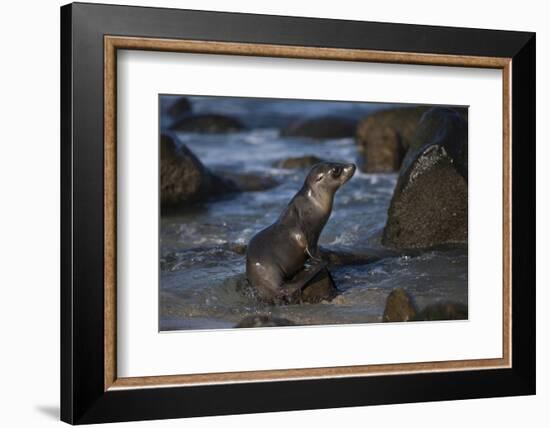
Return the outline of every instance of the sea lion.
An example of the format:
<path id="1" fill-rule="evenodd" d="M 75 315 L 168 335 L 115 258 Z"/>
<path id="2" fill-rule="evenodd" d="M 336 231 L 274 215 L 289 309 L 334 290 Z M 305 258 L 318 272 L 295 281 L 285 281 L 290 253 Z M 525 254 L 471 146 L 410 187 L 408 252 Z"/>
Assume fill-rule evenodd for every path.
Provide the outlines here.
<path id="1" fill-rule="evenodd" d="M 325 265 L 321 260 L 318 248 L 318 239 L 331 213 L 335 192 L 352 177 L 356 169 L 355 164 L 347 164 L 323 162 L 312 167 L 302 187 L 289 203 L 276 222 L 259 232 L 250 240 L 246 254 L 246 271 L 248 282 L 255 288 L 260 299 L 269 303 L 281 303 L 288 302 L 293 294 L 304 287 Z M 307 260 L 313 261 L 313 265 L 308 269 L 306 275 L 298 275 L 300 279 L 292 280 L 298 272 L 302 271 Z"/>

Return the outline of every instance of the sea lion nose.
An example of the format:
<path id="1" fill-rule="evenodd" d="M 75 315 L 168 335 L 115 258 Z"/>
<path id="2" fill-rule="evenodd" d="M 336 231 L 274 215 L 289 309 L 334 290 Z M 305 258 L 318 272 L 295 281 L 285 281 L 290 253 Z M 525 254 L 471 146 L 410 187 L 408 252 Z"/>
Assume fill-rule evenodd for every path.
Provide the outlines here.
<path id="1" fill-rule="evenodd" d="M 355 173 L 356 169 L 356 165 L 354 164 L 347 164 L 344 168 L 345 175 L 351 177 Z"/>

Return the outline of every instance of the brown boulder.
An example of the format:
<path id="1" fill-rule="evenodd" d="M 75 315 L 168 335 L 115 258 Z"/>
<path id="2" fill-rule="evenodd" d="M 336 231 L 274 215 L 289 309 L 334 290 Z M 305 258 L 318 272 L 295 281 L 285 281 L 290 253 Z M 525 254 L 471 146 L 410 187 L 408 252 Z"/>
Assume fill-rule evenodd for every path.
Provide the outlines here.
<path id="1" fill-rule="evenodd" d="M 160 193 L 161 205 L 163 209 L 185 206 L 187 204 L 207 199 L 212 196 L 226 193 L 238 190 L 234 183 L 223 179 L 210 172 L 190 150 L 183 144 L 177 145 L 173 137 L 164 133 L 161 137 Z"/>
<path id="2" fill-rule="evenodd" d="M 463 304 L 452 302 L 442 302 L 440 303 L 436 303 L 429 305 L 425 308 L 417 315 L 416 320 L 423 321 L 455 320 L 464 320 L 468 319 L 468 307 Z"/>
<path id="3" fill-rule="evenodd" d="M 409 145 L 409 149 L 405 159 L 406 167 L 414 161 L 414 157 L 418 155 L 420 151 L 430 146 L 435 145 L 443 147 L 452 161 L 457 171 L 467 180 L 468 176 L 468 133 L 467 110 L 463 108 L 455 108 L 435 107 L 426 112 L 423 116 L 412 140 Z"/>
<path id="4" fill-rule="evenodd" d="M 401 322 L 413 320 L 417 316 L 417 311 L 414 303 L 410 295 L 402 288 L 398 288 L 391 291 L 391 292 L 387 298 L 382 320 L 385 322 Z"/>
<path id="5" fill-rule="evenodd" d="M 281 184 L 276 179 L 269 175 L 264 175 L 253 173 L 238 173 L 226 171 L 219 171 L 218 175 L 230 181 L 235 184 L 239 191 L 245 192 L 249 191 L 253 192 L 267 190 L 275 187 Z"/>
<path id="6" fill-rule="evenodd" d="M 398 171 L 404 158 L 405 154 L 413 139 L 417 127 L 423 113 L 427 111 L 430 107 L 400 107 L 376 112 L 359 122 L 356 134 L 356 140 L 363 155 L 363 159 L 360 166 L 363 172 L 389 172 Z"/>
<path id="7" fill-rule="evenodd" d="M 330 301 L 336 296 L 337 290 L 330 272 L 325 268 L 314 277 L 302 290 L 300 298 L 301 302 L 316 303 L 323 301 Z"/>
<path id="8" fill-rule="evenodd" d="M 384 322 L 428 321 L 461 320 L 468 319 L 468 307 L 464 304 L 453 302 L 438 302 L 430 304 L 419 311 L 411 295 L 402 288 L 397 288 L 392 291 L 387 298 L 382 320 Z"/>
<path id="9" fill-rule="evenodd" d="M 383 232 L 382 243 L 387 246 L 398 248 L 427 248 L 449 243 L 466 243 L 468 235 L 467 133 L 467 124 L 460 114 L 449 108 L 434 108 L 427 112 L 423 117 L 409 151 L 403 163 L 388 212 L 388 218 Z"/>
<path id="10" fill-rule="evenodd" d="M 337 290 L 332 277 L 327 268 L 323 268 L 311 279 L 307 283 L 302 289 L 293 294 L 289 302 L 290 304 L 303 303 L 318 303 L 322 301 L 331 301 L 337 294 Z M 295 276 L 292 280 L 298 280 L 301 275 L 307 274 L 307 269 L 304 269 Z"/>
<path id="11" fill-rule="evenodd" d="M 240 120 L 228 116 L 217 114 L 203 114 L 199 115 L 192 115 L 183 117 L 172 125 L 171 129 L 176 131 L 198 133 L 226 133 L 237 132 L 245 129 L 245 127 Z"/>
<path id="12" fill-rule="evenodd" d="M 313 155 L 304 155 L 306 156 L 288 158 L 280 161 L 275 164 L 276 167 L 286 169 L 297 169 L 308 168 L 318 163 L 323 162 L 323 159 L 317 157 Z"/>
<path id="13" fill-rule="evenodd" d="M 357 124 L 355 120 L 334 116 L 323 116 L 314 118 L 300 120 L 292 123 L 281 131 L 281 135 L 287 137 L 305 137 L 319 140 L 326 139 L 332 139 L 349 138 L 354 136 Z"/>
<path id="14" fill-rule="evenodd" d="M 406 148 L 403 143 L 398 132 L 394 129 L 389 127 L 376 127 L 370 134 L 362 162 L 362 170 L 371 173 L 384 173 L 398 171 L 400 167 L 406 152 Z"/>

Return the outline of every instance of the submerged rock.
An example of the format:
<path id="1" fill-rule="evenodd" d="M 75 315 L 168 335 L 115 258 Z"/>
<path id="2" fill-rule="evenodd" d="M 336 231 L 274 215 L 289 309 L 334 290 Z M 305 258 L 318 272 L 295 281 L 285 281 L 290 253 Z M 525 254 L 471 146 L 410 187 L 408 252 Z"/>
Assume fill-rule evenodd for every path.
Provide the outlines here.
<path id="1" fill-rule="evenodd" d="M 376 112 L 359 122 L 356 134 L 356 141 L 362 153 L 363 158 L 360 167 L 363 172 L 393 172 L 399 170 L 406 153 L 411 144 L 420 119 L 430 107 L 401 107 Z"/>
<path id="2" fill-rule="evenodd" d="M 428 321 L 457 320 L 463 320 L 468 319 L 468 306 L 461 303 L 453 302 L 439 302 L 431 304 L 419 311 L 411 295 L 402 288 L 393 289 L 387 298 L 382 320 L 384 322 Z"/>
<path id="3" fill-rule="evenodd" d="M 388 249 L 374 249 L 359 253 L 355 253 L 348 251 L 337 249 L 322 247 L 320 247 L 320 253 L 323 260 L 331 266 L 352 265 L 359 265 L 372 263 L 388 257 L 398 257 L 401 253 Z"/>
<path id="4" fill-rule="evenodd" d="M 194 115 L 183 117 L 172 125 L 171 129 L 177 131 L 200 133 L 228 133 L 241 131 L 245 129 L 245 127 L 241 121 L 235 118 L 218 114 L 203 114 L 199 115 Z"/>
<path id="5" fill-rule="evenodd" d="M 315 139 L 331 139 L 348 138 L 354 136 L 357 124 L 355 120 L 334 116 L 325 116 L 300 120 L 292 123 L 281 131 L 281 135 L 287 137 L 305 137 Z"/>
<path id="6" fill-rule="evenodd" d="M 177 145 L 173 137 L 164 133 L 161 137 L 161 168 L 160 187 L 161 207 L 165 209 L 181 207 L 191 203 L 204 200 L 215 195 L 224 194 L 238 190 L 235 184 L 216 175 L 209 171 L 191 151 L 184 145 Z"/>
<path id="7" fill-rule="evenodd" d="M 248 316 L 239 322 L 235 327 L 238 328 L 244 328 L 265 327 L 288 326 L 293 326 L 297 324 L 289 320 L 282 318 L 274 317 L 271 315 L 252 315 Z"/>
<path id="8" fill-rule="evenodd" d="M 311 155 L 304 155 L 306 156 L 288 158 L 275 163 L 275 166 L 279 168 L 290 169 L 297 169 L 308 168 L 316 164 L 325 161 L 317 156 Z"/>
<path id="9" fill-rule="evenodd" d="M 466 243 L 468 230 L 467 137 L 467 123 L 461 115 L 454 110 L 446 108 L 433 108 L 424 114 L 408 153 L 403 163 L 388 212 L 388 218 L 383 232 L 382 241 L 384 245 L 399 248 L 427 248 L 450 243 Z"/>

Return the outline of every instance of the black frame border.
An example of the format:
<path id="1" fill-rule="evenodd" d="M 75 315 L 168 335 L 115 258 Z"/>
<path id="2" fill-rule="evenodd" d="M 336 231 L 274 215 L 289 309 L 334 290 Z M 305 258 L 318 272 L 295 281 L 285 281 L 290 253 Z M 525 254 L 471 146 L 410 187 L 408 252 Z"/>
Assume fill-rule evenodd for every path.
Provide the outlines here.
<path id="1" fill-rule="evenodd" d="M 76 424 L 326 408 L 535 394 L 536 337 L 535 312 L 535 56 L 535 33 L 260 15 L 75 3 L 61 7 L 61 420 Z M 455 55 L 486 56 L 512 58 L 512 368 L 503 369 L 344 378 L 299 380 L 216 385 L 104 391 L 103 196 L 103 73 L 104 35 L 325 47 Z"/>

